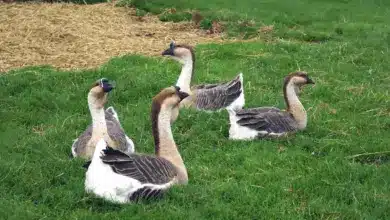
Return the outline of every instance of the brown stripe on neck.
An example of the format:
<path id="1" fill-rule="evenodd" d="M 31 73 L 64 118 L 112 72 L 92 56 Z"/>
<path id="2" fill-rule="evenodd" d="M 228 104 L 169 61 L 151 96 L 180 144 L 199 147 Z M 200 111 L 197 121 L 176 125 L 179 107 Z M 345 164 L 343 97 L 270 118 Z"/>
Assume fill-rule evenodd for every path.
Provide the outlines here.
<path id="1" fill-rule="evenodd" d="M 289 75 L 285 77 L 284 80 L 283 90 L 284 98 L 286 106 L 286 111 L 289 111 L 290 107 L 289 101 L 287 95 L 287 87 L 291 80 L 293 76 L 294 75 Z"/>
<path id="2" fill-rule="evenodd" d="M 159 115 L 161 111 L 162 105 L 166 99 L 176 94 L 176 90 L 173 86 L 164 89 L 154 97 L 153 98 L 151 112 L 152 127 L 152 131 L 154 139 L 155 147 L 155 155 L 159 155 L 160 151 L 160 147 L 159 120 Z"/>
<path id="3" fill-rule="evenodd" d="M 191 81 L 193 80 L 195 65 L 195 54 L 193 49 L 194 48 L 188 45 L 178 45 L 175 47 L 180 47 L 188 49 L 190 51 L 192 60 L 192 70 L 191 77 Z"/>
<path id="4" fill-rule="evenodd" d="M 288 112 L 290 108 L 289 101 L 287 95 L 287 87 L 293 77 L 307 77 L 307 73 L 306 72 L 296 71 L 298 72 L 293 72 L 289 74 L 289 75 L 284 78 L 284 83 L 283 88 L 284 98 L 286 105 L 286 109 Z"/>
<path id="5" fill-rule="evenodd" d="M 152 129 L 152 133 L 154 138 L 155 150 L 155 154 L 158 155 L 159 155 L 160 149 L 160 140 L 158 126 L 158 118 L 161 108 L 161 104 L 157 101 L 153 100 L 152 105 L 151 113 Z"/>

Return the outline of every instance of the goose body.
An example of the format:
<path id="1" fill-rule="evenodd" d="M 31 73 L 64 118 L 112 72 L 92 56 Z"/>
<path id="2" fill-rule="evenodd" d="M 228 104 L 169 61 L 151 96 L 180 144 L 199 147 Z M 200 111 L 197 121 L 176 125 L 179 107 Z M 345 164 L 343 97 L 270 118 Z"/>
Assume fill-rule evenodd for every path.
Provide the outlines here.
<path id="1" fill-rule="evenodd" d="M 164 51 L 161 55 L 169 56 L 183 64 L 182 70 L 177 82 L 176 85 L 186 92 L 190 94 L 190 96 L 181 102 L 180 107 L 194 108 L 199 110 L 210 111 L 218 111 L 224 109 L 240 109 L 245 105 L 245 101 L 243 83 L 243 74 L 239 73 L 234 79 L 228 82 L 223 82 L 215 84 L 203 84 L 190 86 L 193 76 L 195 61 L 195 55 L 191 47 L 184 45 L 176 45 L 172 42 L 169 48 Z"/>
<path id="2" fill-rule="evenodd" d="M 291 114 L 276 108 L 275 109 L 269 108 L 263 108 L 265 109 L 257 108 L 256 110 L 250 109 L 242 109 L 238 111 L 229 111 L 229 117 L 231 124 L 229 132 L 229 137 L 232 139 L 250 139 L 266 137 L 279 137 L 285 135 L 290 132 L 294 132 L 298 130 L 297 128 L 297 124 Z"/>
<path id="3" fill-rule="evenodd" d="M 306 73 L 301 72 L 297 72 L 291 74 L 285 78 L 284 91 L 285 101 L 287 105 L 287 110 L 284 111 L 274 107 L 264 107 L 235 110 L 228 110 L 230 123 L 229 136 L 230 139 L 243 140 L 249 140 L 257 138 L 263 138 L 267 137 L 274 138 L 281 137 L 305 129 L 307 124 L 307 114 L 296 93 L 298 90 L 297 88 L 305 84 L 314 83 L 307 75 Z"/>
<path id="4" fill-rule="evenodd" d="M 117 114 L 113 107 L 110 107 L 105 110 L 105 116 L 107 128 L 107 134 L 105 137 L 106 140 L 110 139 L 114 142 L 118 142 L 121 147 L 120 147 L 124 153 L 129 154 L 134 153 L 135 150 L 134 143 L 125 133 L 121 125 Z M 72 145 L 72 157 L 76 157 L 86 151 L 87 145 L 90 140 L 91 140 L 92 136 L 92 125 L 89 125 L 85 131 L 76 139 L 74 141 Z"/>
<path id="5" fill-rule="evenodd" d="M 74 141 L 71 148 L 73 157 L 82 157 L 86 159 L 90 159 L 93 155 L 94 149 L 98 141 L 102 138 L 112 145 L 112 147 L 121 151 L 127 154 L 130 154 L 134 152 L 134 144 L 132 140 L 126 135 L 120 123 L 117 113 L 112 106 L 104 110 L 103 105 L 96 106 L 96 103 L 103 102 L 105 103 L 104 99 L 108 99 L 106 94 L 102 96 L 99 95 L 99 99 L 93 103 L 89 100 L 89 107 L 91 112 L 92 118 L 92 124 L 88 126 L 86 130 L 76 139 Z M 90 92 L 89 97 L 93 101 L 93 93 Z M 91 89 L 97 89 L 94 87 L 101 87 L 96 85 Z M 101 90 L 102 94 L 105 93 Z"/>
<path id="6" fill-rule="evenodd" d="M 187 184 L 188 178 L 186 169 L 173 138 L 171 131 L 171 122 L 176 121 L 177 115 L 172 114 L 178 107 L 179 102 L 189 95 L 187 93 L 181 92 L 177 89 L 167 88 L 161 92 L 154 98 L 152 108 L 152 118 L 153 134 L 155 141 L 155 155 L 144 155 L 136 153 L 129 155 L 123 153 L 110 147 L 104 139 L 100 139 L 96 147 L 92 160 L 86 164 L 87 171 L 86 173 L 85 188 L 87 192 L 92 193 L 107 200 L 117 203 L 126 203 L 139 201 L 141 199 L 148 199 L 161 197 L 165 191 L 175 184 Z"/>
<path id="7" fill-rule="evenodd" d="M 96 194 L 98 196 L 117 203 L 125 203 L 142 199 L 156 198 L 161 197 L 163 192 L 176 183 L 177 172 L 173 164 L 163 158 L 135 154 L 127 155 L 108 146 L 103 138 L 98 143 L 95 153 L 96 155 L 88 166 L 88 170 L 86 174 L 85 188 L 87 192 Z"/>

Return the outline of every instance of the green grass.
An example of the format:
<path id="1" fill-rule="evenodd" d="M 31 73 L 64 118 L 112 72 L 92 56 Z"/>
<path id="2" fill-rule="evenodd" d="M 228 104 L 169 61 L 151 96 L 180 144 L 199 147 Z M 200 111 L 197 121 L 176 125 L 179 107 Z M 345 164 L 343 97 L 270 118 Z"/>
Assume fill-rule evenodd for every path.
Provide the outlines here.
<path id="1" fill-rule="evenodd" d="M 344 158 L 351 155 L 367 152 L 388 151 L 390 144 L 390 83 L 389 24 L 389 4 L 385 1 L 313 1 L 309 4 L 296 0 L 290 2 L 268 1 L 255 9 L 256 1 L 212 1 L 167 1 L 158 7 L 197 8 L 207 10 L 229 10 L 233 14 L 252 16 L 268 25 L 275 24 L 274 37 L 293 36 L 288 31 L 283 35 L 288 23 L 299 24 L 296 30 L 318 36 L 339 35 L 321 43 L 307 43 L 294 36 L 295 41 L 278 40 L 271 43 L 261 42 L 200 45 L 196 47 L 197 62 L 194 83 L 213 82 L 231 79 L 241 70 L 244 74 L 247 107 L 266 106 L 284 107 L 281 87 L 285 74 L 298 69 L 305 70 L 316 81 L 316 85 L 305 87 L 301 99 L 308 112 L 309 124 L 306 130 L 287 140 L 262 140 L 246 142 L 228 140 L 228 118 L 226 112 L 211 114 L 183 109 L 174 127 L 173 133 L 187 166 L 190 179 L 188 186 L 173 188 L 162 201 L 132 205 L 114 205 L 84 193 L 84 161 L 68 159 L 72 142 L 91 122 L 85 98 L 92 81 L 104 76 L 117 81 L 117 87 L 110 96 L 109 104 L 114 106 L 128 135 L 132 137 L 139 152 L 153 153 L 153 146 L 149 116 L 151 98 L 163 88 L 175 83 L 181 67 L 172 60 L 134 56 L 114 57 L 110 62 L 95 70 L 65 72 L 46 67 L 33 67 L 12 71 L 0 76 L 0 195 L 0 216 L 6 219 L 251 219 L 390 219 L 390 173 L 388 157 L 382 157 L 383 163 L 361 163 Z M 376 159 L 371 157 L 363 160 L 369 162 Z"/>
<path id="2" fill-rule="evenodd" d="M 119 5 L 130 5 L 154 13 L 162 13 L 165 9 L 174 8 L 178 11 L 198 10 L 204 16 L 206 20 L 217 20 L 224 23 L 229 36 L 240 36 L 244 38 L 248 38 L 260 35 L 264 39 L 271 37 L 275 37 L 289 39 L 295 39 L 310 42 L 321 42 L 330 40 L 368 38 L 376 41 L 389 34 L 388 24 L 390 9 L 390 1 L 378 0 L 369 1 L 357 0 L 301 0 L 283 1 L 269 0 L 265 1 L 251 0 L 236 1 L 216 0 L 197 0 L 199 1 L 185 0 L 121 0 Z M 256 32 L 258 28 L 267 25 L 274 25 L 275 29 L 272 33 L 266 34 Z M 248 22 L 254 22 L 254 26 L 248 26 L 244 24 Z M 187 16 L 182 16 L 182 20 L 187 20 Z M 390 42 L 389 37 L 386 42 Z M 176 19 L 181 16 L 175 16 Z"/>
<path id="3" fill-rule="evenodd" d="M 162 21 L 168 21 L 177 22 L 186 21 L 190 21 L 192 17 L 192 14 L 187 12 L 180 12 L 176 13 L 173 14 L 169 13 L 168 13 L 160 15 L 159 19 Z"/>

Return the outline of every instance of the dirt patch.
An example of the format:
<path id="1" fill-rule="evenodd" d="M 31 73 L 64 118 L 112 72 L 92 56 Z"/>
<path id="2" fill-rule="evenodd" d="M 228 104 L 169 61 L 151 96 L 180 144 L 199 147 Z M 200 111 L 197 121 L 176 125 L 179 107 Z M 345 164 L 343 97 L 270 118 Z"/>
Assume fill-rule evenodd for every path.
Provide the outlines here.
<path id="1" fill-rule="evenodd" d="M 156 16 L 148 15 L 141 19 L 135 15 L 135 9 L 117 7 L 109 3 L 90 5 L 81 5 L 61 3 L 56 4 L 38 3 L 9 4 L 0 2 L 0 72 L 24 66 L 48 64 L 62 69 L 77 68 L 87 68 L 96 67 L 104 63 L 112 57 L 127 54 L 139 54 L 157 56 L 168 46 L 171 39 L 192 45 L 209 42 L 222 42 L 221 35 L 217 34 L 210 35 L 201 30 L 195 28 L 193 23 L 188 22 L 176 23 L 159 21 Z"/>

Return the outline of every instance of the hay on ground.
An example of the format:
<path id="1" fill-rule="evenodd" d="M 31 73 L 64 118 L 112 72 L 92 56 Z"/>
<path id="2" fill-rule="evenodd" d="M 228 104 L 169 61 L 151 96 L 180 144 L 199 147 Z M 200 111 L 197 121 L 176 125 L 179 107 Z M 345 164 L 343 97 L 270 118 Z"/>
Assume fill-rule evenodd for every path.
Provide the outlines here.
<path id="1" fill-rule="evenodd" d="M 159 21 L 157 16 L 147 15 L 141 19 L 135 15 L 135 9 L 118 7 L 108 3 L 89 5 L 82 5 L 62 3 L 51 4 L 45 3 L 31 3 L 13 4 L 0 3 L 0 72 L 24 66 L 49 64 L 59 68 L 67 69 L 72 68 L 91 68 L 96 67 L 108 61 L 111 57 L 127 54 L 159 55 L 168 45 L 171 39 L 192 45 L 199 43 L 222 41 L 220 35 L 208 35 L 203 31 L 195 28 L 191 22 L 176 23 Z"/>

